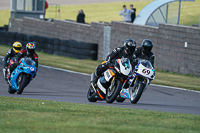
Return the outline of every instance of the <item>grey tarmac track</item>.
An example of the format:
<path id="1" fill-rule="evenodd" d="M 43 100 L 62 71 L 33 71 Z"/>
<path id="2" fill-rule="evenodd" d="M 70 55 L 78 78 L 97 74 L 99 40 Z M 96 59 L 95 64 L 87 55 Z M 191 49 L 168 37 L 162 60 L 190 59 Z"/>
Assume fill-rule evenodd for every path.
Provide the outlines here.
<path id="1" fill-rule="evenodd" d="M 140 100 L 137 104 L 131 104 L 128 99 L 123 103 L 119 103 L 115 102 L 112 104 L 108 104 L 104 101 L 99 101 L 95 103 L 90 103 L 87 99 L 86 95 L 88 90 L 90 78 L 88 75 L 84 75 L 76 73 L 67 72 L 60 70 L 56 70 L 51 68 L 47 68 L 40 66 L 38 73 L 36 77 L 25 89 L 22 95 L 12 94 L 7 93 L 8 86 L 4 80 L 2 72 L 3 64 L 1 61 L 0 64 L 1 72 L 0 77 L 0 96 L 18 97 L 38 99 L 47 100 L 67 102 L 75 103 L 90 104 L 109 106 L 115 106 L 123 108 L 131 108 L 156 111 L 173 112 L 181 113 L 194 114 L 200 115 L 200 93 L 174 89 L 170 88 L 155 86 L 150 86 L 142 96 Z"/>

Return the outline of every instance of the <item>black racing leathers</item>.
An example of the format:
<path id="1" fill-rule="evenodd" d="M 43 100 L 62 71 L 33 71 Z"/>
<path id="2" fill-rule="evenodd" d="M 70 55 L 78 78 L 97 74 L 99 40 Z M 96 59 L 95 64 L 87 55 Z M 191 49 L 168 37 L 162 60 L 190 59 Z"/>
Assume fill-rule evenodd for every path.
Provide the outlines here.
<path id="1" fill-rule="evenodd" d="M 116 48 L 107 56 L 106 61 L 111 62 L 114 60 L 115 61 L 117 59 L 121 59 L 122 57 L 127 58 L 131 61 L 131 65 L 133 61 L 133 56 L 131 55 L 129 55 L 125 53 L 125 48 L 123 47 L 119 47 L 117 48 Z"/>
<path id="2" fill-rule="evenodd" d="M 5 57 L 4 58 L 4 68 L 7 67 L 8 67 L 10 60 L 14 57 L 18 55 L 13 49 L 12 49 L 8 50 L 8 51 Z"/>
<path id="3" fill-rule="evenodd" d="M 137 47 L 134 53 L 136 57 L 136 58 L 149 60 L 151 63 L 154 68 L 154 59 L 155 57 L 153 53 L 152 52 L 146 53 L 143 52 L 143 48 L 142 47 L 138 47 L 138 49 Z"/>
<path id="4" fill-rule="evenodd" d="M 25 49 L 22 49 L 19 53 L 17 57 L 16 58 L 17 62 L 19 62 L 21 58 L 28 57 L 32 59 L 34 62 L 35 60 L 37 71 L 38 69 L 38 56 L 35 52 L 31 54 L 32 53 L 27 53 L 29 52 Z"/>
<path id="5" fill-rule="evenodd" d="M 119 47 L 117 48 L 116 48 L 108 55 L 106 59 L 107 63 L 104 63 L 98 66 L 96 70 L 96 74 L 98 77 L 102 75 L 102 73 L 108 69 L 109 68 L 109 64 L 111 63 L 115 63 L 113 61 L 117 60 L 115 59 L 120 59 L 124 57 L 124 58 L 128 58 L 130 61 L 132 66 L 133 65 L 134 65 L 133 59 L 134 59 L 132 55 L 129 55 L 125 53 L 125 51 L 124 47 Z"/>

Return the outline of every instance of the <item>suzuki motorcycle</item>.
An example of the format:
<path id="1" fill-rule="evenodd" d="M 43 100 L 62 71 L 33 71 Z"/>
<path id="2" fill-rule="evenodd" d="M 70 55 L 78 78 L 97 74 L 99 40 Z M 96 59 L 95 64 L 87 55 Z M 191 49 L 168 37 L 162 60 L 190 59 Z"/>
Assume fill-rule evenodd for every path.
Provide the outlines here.
<path id="1" fill-rule="evenodd" d="M 29 84 L 35 75 L 36 73 L 36 69 L 35 62 L 29 58 L 22 58 L 19 63 L 20 63 L 16 68 L 11 74 L 10 79 L 8 81 L 9 86 L 8 91 L 11 94 L 15 94 L 13 93 L 17 92 L 17 94 L 21 94 L 26 86 Z M 14 63 L 13 59 L 9 62 Z"/>
<path id="2" fill-rule="evenodd" d="M 88 91 L 87 95 L 87 99 L 91 102 L 95 102 L 98 100 L 106 100 L 107 103 L 112 103 L 115 101 L 121 90 L 123 85 L 126 84 L 126 80 L 132 71 L 132 67 L 129 59 L 127 58 L 122 58 L 120 59 L 116 59 L 114 65 L 113 65 L 106 70 L 98 80 L 97 82 L 97 86 L 95 87 L 92 82 L 94 79 L 95 74 L 93 72 L 91 75 L 91 84 Z"/>
<path id="3" fill-rule="evenodd" d="M 153 67 L 149 61 L 147 60 L 139 60 L 134 72 L 132 78 L 128 81 L 130 86 L 128 87 L 130 88 L 122 88 L 121 92 L 120 90 L 120 94 L 117 98 L 116 101 L 118 102 L 122 102 L 126 99 L 130 99 L 130 101 L 132 104 L 136 104 L 139 100 L 144 91 L 145 91 L 152 80 L 154 80 L 155 76 L 155 71 Z"/>

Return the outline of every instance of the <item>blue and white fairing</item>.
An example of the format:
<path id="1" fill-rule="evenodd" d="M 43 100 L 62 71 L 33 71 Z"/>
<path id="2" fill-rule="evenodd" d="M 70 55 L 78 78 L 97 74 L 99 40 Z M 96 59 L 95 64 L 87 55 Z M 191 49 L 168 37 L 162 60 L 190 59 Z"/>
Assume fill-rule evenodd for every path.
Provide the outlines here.
<path id="1" fill-rule="evenodd" d="M 100 77 L 98 81 L 97 80 L 97 84 L 100 90 L 105 94 L 106 94 L 106 89 L 108 89 L 108 86 L 109 88 L 111 82 L 110 81 L 116 74 L 117 73 L 123 76 L 123 77 L 127 76 L 128 78 L 128 75 L 132 73 L 132 67 L 129 59 L 127 58 L 120 58 L 122 59 L 117 59 L 116 58 L 114 67 L 108 69 L 104 72 L 104 76 Z"/>
<path id="2" fill-rule="evenodd" d="M 135 67 L 135 71 L 133 76 L 140 75 L 149 79 L 152 80 L 155 78 L 155 71 L 153 67 L 149 61 L 147 60 L 139 60 L 137 66 Z"/>
<path id="3" fill-rule="evenodd" d="M 12 73 L 11 76 L 11 84 L 13 89 L 16 90 L 17 90 L 17 82 L 18 82 L 17 80 L 19 76 L 21 73 L 25 73 L 25 74 L 29 75 L 29 82 L 26 84 L 30 83 L 30 82 L 35 74 L 36 74 L 36 70 L 35 63 L 34 61 L 28 58 L 22 58 L 19 65 L 17 67 Z"/>
<path id="4" fill-rule="evenodd" d="M 130 85 L 132 84 L 136 76 L 141 76 L 145 78 L 146 78 L 146 82 L 147 81 L 145 88 L 144 89 L 144 92 L 150 83 L 152 79 L 153 81 L 155 77 L 155 71 L 153 67 L 149 61 L 147 60 L 139 60 L 137 66 L 136 65 L 135 70 L 133 74 L 133 79 L 131 79 L 128 81 Z M 120 95 L 121 97 L 130 99 L 130 94 L 129 90 L 130 91 L 128 87 L 128 89 L 124 88 L 123 88 L 120 93 Z"/>

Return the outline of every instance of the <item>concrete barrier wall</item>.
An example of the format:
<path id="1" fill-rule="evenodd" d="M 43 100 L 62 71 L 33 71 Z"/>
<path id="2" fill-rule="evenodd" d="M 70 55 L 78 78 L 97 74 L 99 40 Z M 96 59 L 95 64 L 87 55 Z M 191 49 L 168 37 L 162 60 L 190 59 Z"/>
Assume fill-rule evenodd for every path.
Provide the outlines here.
<path id="1" fill-rule="evenodd" d="M 74 22 L 69 21 L 55 20 L 52 22 L 45 21 L 31 18 L 25 18 L 23 19 L 11 19 L 10 22 L 11 24 L 9 28 L 9 31 L 13 32 L 17 32 L 32 35 L 36 35 L 49 37 L 62 39 L 67 40 L 73 40 L 85 42 L 94 43 L 98 44 L 98 59 L 102 59 L 103 57 L 103 39 L 104 25 L 99 23 L 94 23 L 96 22 L 91 23 L 91 25 L 86 24 L 82 24 Z"/>
<path id="2" fill-rule="evenodd" d="M 199 76 L 200 76 L 200 68 L 199 70 L 200 62 L 200 28 L 194 27 L 176 25 L 166 24 L 160 24 L 159 27 L 143 26 L 120 22 L 112 22 L 111 27 L 111 49 L 115 48 L 116 47 L 122 46 L 124 40 L 128 38 L 133 38 L 136 42 L 138 47 L 139 46 L 140 46 L 143 39 L 150 39 L 153 41 L 154 45 L 153 51 L 155 54 L 155 65 L 158 69 L 163 70 L 167 70 L 171 72 L 175 72 L 185 74 L 193 74 Z M 185 46 L 185 42 L 187 42 L 188 47 L 186 49 Z"/>
<path id="3" fill-rule="evenodd" d="M 179 25 L 161 24 L 157 27 L 146 26 L 136 25 L 130 23 L 118 22 L 111 22 L 111 34 L 110 51 L 116 47 L 122 46 L 125 39 L 130 38 L 134 39 L 137 43 L 137 46 L 140 46 L 143 39 L 150 39 L 154 42 L 154 46 L 153 51 L 156 57 L 155 61 L 155 65 L 158 69 L 163 70 L 167 70 L 171 72 L 175 72 L 185 74 L 192 74 L 200 76 L 200 71 L 198 67 L 200 64 L 200 28 L 196 27 L 182 26 Z M 61 39 L 73 39 L 78 41 L 89 42 L 98 44 L 98 59 L 103 59 L 103 41 L 104 25 L 97 23 L 91 23 L 91 25 L 76 23 L 77 22 L 63 21 L 55 20 L 54 22 L 50 22 L 32 19 L 28 18 L 24 18 L 23 20 L 17 20 L 15 19 L 11 20 L 11 26 L 8 30 L 15 32 L 53 37 L 57 37 Z M 184 46 L 186 41 L 188 45 L 187 49 Z"/>
<path id="4" fill-rule="evenodd" d="M 158 59 L 157 64 L 159 63 L 158 67 L 159 67 L 164 70 L 169 70 L 169 71 L 181 73 L 186 74 L 192 74 L 200 76 L 200 72 L 199 68 L 200 64 L 200 28 L 191 27 L 183 26 L 169 25 L 165 24 L 161 24 L 159 28 L 158 46 L 157 59 Z M 185 42 L 187 42 L 188 46 L 187 48 L 183 47 L 185 46 Z"/>

